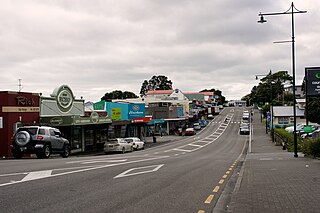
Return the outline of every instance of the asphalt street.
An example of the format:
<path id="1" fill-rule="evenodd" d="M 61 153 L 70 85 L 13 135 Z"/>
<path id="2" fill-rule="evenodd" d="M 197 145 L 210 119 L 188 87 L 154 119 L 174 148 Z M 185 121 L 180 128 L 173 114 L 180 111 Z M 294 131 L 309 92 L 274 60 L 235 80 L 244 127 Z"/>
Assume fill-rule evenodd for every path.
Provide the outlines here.
<path id="1" fill-rule="evenodd" d="M 42 159 L 0 160 L 0 208 L 2 212 L 128 212 L 132 213 L 137 212 L 176 212 L 211 212 L 230 178 L 239 166 L 239 159 L 244 150 L 248 136 L 238 134 L 243 108 L 225 108 L 223 112 L 208 124 L 206 128 L 194 136 L 182 137 L 164 144 L 132 153 L 105 155 L 83 156 L 72 156 L 67 159 L 55 157 L 48 159 Z M 228 117 L 228 122 L 223 121 Z"/>

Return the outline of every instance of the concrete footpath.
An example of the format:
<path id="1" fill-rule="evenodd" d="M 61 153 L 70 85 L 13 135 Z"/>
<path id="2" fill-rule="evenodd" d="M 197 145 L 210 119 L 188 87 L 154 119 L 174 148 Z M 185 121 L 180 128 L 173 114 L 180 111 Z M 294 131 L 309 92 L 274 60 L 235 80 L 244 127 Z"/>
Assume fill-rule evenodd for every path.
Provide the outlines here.
<path id="1" fill-rule="evenodd" d="M 265 133 L 265 126 L 260 120 L 259 113 L 255 113 L 253 123 L 253 133 L 252 152 L 247 154 L 244 159 L 243 165 L 238 175 L 237 183 L 231 197 L 229 205 L 225 207 L 225 212 L 254 213 L 267 213 L 286 212 L 291 213 L 295 212 L 304 213 L 313 213 L 320 212 L 320 160 L 304 157 L 303 153 L 298 153 L 298 158 L 295 158 L 293 153 L 283 150 L 281 146 L 275 146 L 269 135 Z"/>

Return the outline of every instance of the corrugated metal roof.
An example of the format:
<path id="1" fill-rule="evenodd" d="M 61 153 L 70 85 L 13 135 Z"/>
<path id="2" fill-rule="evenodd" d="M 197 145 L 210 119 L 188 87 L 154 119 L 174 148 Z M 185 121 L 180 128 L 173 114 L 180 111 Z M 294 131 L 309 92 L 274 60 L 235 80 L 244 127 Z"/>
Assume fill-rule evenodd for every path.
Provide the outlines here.
<path id="1" fill-rule="evenodd" d="M 202 94 L 185 94 L 185 95 L 188 99 L 188 100 L 192 101 L 193 100 L 204 101 L 204 95 Z"/>
<path id="2" fill-rule="evenodd" d="M 293 106 L 274 106 L 273 109 L 273 116 L 276 117 L 288 117 L 293 116 Z M 304 110 L 300 109 L 296 107 L 296 116 L 301 117 L 305 116 L 304 115 Z"/>

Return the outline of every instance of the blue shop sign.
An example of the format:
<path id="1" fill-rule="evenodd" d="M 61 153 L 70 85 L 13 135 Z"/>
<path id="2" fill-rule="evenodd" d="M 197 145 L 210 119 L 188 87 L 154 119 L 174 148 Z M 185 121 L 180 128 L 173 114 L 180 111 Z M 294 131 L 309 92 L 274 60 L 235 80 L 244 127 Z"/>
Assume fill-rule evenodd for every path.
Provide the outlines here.
<path id="1" fill-rule="evenodd" d="M 145 104 L 129 104 L 128 109 L 128 118 L 130 119 L 137 118 L 141 118 L 145 117 Z"/>

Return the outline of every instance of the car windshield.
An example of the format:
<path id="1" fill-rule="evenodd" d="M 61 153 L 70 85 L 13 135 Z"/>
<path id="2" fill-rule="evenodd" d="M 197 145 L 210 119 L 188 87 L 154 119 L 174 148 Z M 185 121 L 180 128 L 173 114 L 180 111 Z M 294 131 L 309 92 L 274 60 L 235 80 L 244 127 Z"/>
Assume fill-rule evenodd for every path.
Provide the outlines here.
<path id="1" fill-rule="evenodd" d="M 117 143 L 119 141 L 116 139 L 109 139 L 108 138 L 107 143 Z"/>
<path id="2" fill-rule="evenodd" d="M 36 135 L 38 128 L 34 127 L 35 128 L 20 128 L 19 127 L 18 132 L 22 131 L 26 131 L 31 135 Z"/>
<path id="3" fill-rule="evenodd" d="M 125 139 L 126 142 L 133 142 L 133 139 Z"/>

